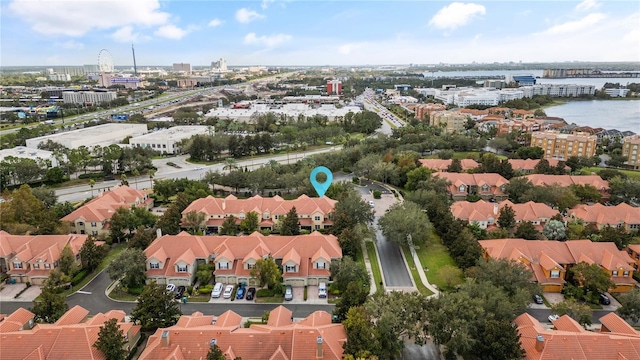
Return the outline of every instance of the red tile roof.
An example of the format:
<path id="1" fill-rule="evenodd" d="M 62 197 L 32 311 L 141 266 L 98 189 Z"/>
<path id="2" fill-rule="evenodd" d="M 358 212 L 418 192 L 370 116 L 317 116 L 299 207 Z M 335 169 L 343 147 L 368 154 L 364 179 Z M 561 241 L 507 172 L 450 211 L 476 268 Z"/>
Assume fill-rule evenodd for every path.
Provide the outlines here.
<path id="1" fill-rule="evenodd" d="M 229 358 L 240 357 L 244 359 L 266 360 L 271 359 L 316 359 L 318 347 L 322 349 L 324 359 L 342 359 L 343 351 L 342 346 L 346 340 L 346 334 L 342 324 L 331 324 L 331 315 L 325 312 L 315 312 L 301 322 L 292 322 L 291 311 L 281 306 L 270 312 L 269 321 L 264 325 L 252 325 L 248 328 L 241 328 L 239 320 L 221 325 L 219 317 L 215 324 L 197 324 L 185 325 L 191 321 L 180 321 L 174 326 L 164 329 L 158 329 L 154 335 L 150 336 L 145 349 L 138 359 L 143 360 L 188 359 L 205 359 L 211 342 L 214 338 L 216 343 Z M 162 332 L 166 332 L 166 345 L 162 344 Z M 323 341 L 318 344 L 319 337 Z"/>
<path id="2" fill-rule="evenodd" d="M 127 186 L 121 186 L 109 191 L 103 192 L 87 203 L 61 219 L 63 221 L 67 221 L 74 222 L 80 219 L 86 222 L 102 222 L 111 218 L 117 209 L 124 206 L 129 207 L 133 205 L 140 207 L 147 204 L 154 199 L 149 198 L 147 193 L 143 191 L 134 189 Z"/>
<path id="3" fill-rule="evenodd" d="M 452 163 L 452 159 L 419 159 L 419 161 L 423 167 L 435 170 L 442 171 L 446 171 L 447 169 Z M 477 168 L 479 165 L 475 160 L 471 159 L 461 159 L 460 161 L 463 172 L 464 171 Z"/>
<path id="4" fill-rule="evenodd" d="M 23 308 L 19 308 L 11 314 L 5 317 L 0 323 L 0 333 L 4 333 L 22 330 L 24 326 L 29 323 L 29 321 L 34 319 L 35 315 L 31 312 Z"/>
<path id="5" fill-rule="evenodd" d="M 528 179 L 534 186 L 545 186 L 557 184 L 563 187 L 567 187 L 573 184 L 580 185 L 590 185 L 595 187 L 599 190 L 609 190 L 609 183 L 597 175 L 581 175 L 577 176 L 567 175 L 556 175 L 534 174 L 523 176 Z"/>
<path id="6" fill-rule="evenodd" d="M 580 204 L 571 209 L 567 212 L 569 216 L 575 217 L 584 220 L 585 223 L 591 223 L 603 226 L 608 225 L 616 228 L 620 224 L 640 224 L 640 208 L 633 207 L 625 203 L 621 203 L 616 206 L 605 206 L 599 203 L 590 206 L 584 204 Z"/>
<path id="7" fill-rule="evenodd" d="M 509 159 L 508 162 L 512 166 L 513 170 L 528 171 L 533 171 L 535 167 L 540 161 L 540 159 Z M 559 161 L 560 160 L 554 159 L 546 159 L 551 167 L 556 167 Z M 566 170 L 570 169 L 570 167 L 566 166 L 565 167 Z"/>
<path id="8" fill-rule="evenodd" d="M 508 205 L 515 211 L 515 219 L 521 221 L 543 221 L 547 221 L 559 212 L 553 209 L 547 205 L 542 203 L 536 203 L 532 201 L 522 204 L 515 204 L 508 200 L 503 201 L 499 203 L 493 203 L 481 200 L 476 202 L 461 201 L 453 203 L 450 208 L 454 216 L 459 219 L 471 222 L 474 221 L 486 221 L 490 218 L 497 220 L 501 209 Z"/>
<path id="9" fill-rule="evenodd" d="M 466 194 L 468 190 L 462 192 L 458 189 L 462 184 L 466 187 L 471 186 L 478 186 L 478 194 L 486 193 L 480 189 L 485 183 L 489 188 L 488 192 L 495 194 L 504 194 L 501 188 L 504 185 L 509 184 L 509 181 L 497 173 L 480 173 L 476 174 L 458 173 L 439 172 L 433 175 L 439 177 L 441 177 L 452 184 L 447 188 L 453 194 Z"/>

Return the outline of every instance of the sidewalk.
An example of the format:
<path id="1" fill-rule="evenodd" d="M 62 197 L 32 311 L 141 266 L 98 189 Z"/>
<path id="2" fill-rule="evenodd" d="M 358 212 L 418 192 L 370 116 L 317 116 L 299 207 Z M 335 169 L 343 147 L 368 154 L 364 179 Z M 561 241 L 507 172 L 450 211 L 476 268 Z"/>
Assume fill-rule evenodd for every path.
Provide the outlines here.
<path id="1" fill-rule="evenodd" d="M 362 248 L 363 255 L 366 269 L 370 277 L 370 295 L 376 294 L 377 290 L 377 285 L 373 276 L 370 260 L 369 260 L 365 242 L 362 242 L 361 246 Z M 384 283 L 384 278 L 383 281 Z"/>
<path id="2" fill-rule="evenodd" d="M 428 297 L 437 297 L 440 291 L 438 290 L 428 282 L 428 280 L 424 271 L 424 267 L 422 265 L 415 249 L 412 242 L 409 247 L 411 253 L 421 280 L 424 285 L 428 289 L 434 293 Z"/>

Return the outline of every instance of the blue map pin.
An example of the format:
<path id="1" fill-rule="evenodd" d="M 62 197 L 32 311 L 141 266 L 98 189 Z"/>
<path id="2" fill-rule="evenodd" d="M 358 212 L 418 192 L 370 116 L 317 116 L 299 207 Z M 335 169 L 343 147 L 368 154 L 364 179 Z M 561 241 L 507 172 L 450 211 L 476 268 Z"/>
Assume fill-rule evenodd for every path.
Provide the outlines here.
<path id="1" fill-rule="evenodd" d="M 325 193 L 331 185 L 333 178 L 331 170 L 326 167 L 322 166 L 318 166 L 311 171 L 310 177 L 310 181 L 319 196 L 319 197 L 323 197 Z M 326 176 L 326 181 L 321 183 L 317 181 L 316 177 L 320 173 L 324 173 Z"/>

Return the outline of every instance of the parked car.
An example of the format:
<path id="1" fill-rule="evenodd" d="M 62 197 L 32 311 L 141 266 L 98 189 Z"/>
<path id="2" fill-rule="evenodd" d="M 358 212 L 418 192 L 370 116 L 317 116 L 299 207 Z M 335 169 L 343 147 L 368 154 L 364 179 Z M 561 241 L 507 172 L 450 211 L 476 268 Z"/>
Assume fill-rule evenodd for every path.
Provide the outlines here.
<path id="1" fill-rule="evenodd" d="M 221 295 L 224 287 L 222 283 L 216 283 L 212 291 L 211 296 L 213 298 L 219 298 Z"/>
<path id="2" fill-rule="evenodd" d="M 256 292 L 256 289 L 253 287 L 249 287 L 246 294 L 246 300 L 253 300 L 255 296 Z"/>
<path id="3" fill-rule="evenodd" d="M 537 304 L 542 304 L 544 303 L 542 297 L 540 295 L 534 294 L 536 295 L 533 295 L 534 302 Z"/>
<path id="4" fill-rule="evenodd" d="M 600 304 L 605 305 L 610 305 L 611 303 L 610 299 L 607 295 L 603 294 L 600 294 L 599 300 Z"/>
<path id="5" fill-rule="evenodd" d="M 240 287 L 237 289 L 236 298 L 237 299 L 243 299 L 245 295 L 245 289 L 244 287 Z"/>
<path id="6" fill-rule="evenodd" d="M 227 285 L 224 290 L 223 297 L 223 298 L 228 299 L 231 297 L 234 287 L 233 285 Z"/>
<path id="7" fill-rule="evenodd" d="M 375 205 L 374 201 L 369 201 L 369 205 L 372 209 L 373 207 L 374 209 Z"/>
<path id="8" fill-rule="evenodd" d="M 326 298 L 327 296 L 327 289 L 326 284 L 325 282 L 321 282 L 319 283 L 318 292 L 318 297 L 321 298 Z"/>
<path id="9" fill-rule="evenodd" d="M 168 284 L 166 287 L 166 291 L 169 292 L 174 292 L 176 287 L 174 284 Z"/>
<path id="10" fill-rule="evenodd" d="M 551 323 L 552 322 L 558 319 L 560 316 L 556 314 L 552 314 L 550 315 L 549 315 L 548 319 Z"/>
<path id="11" fill-rule="evenodd" d="M 285 293 L 284 298 L 287 301 L 291 301 L 293 298 L 293 293 L 291 285 L 286 285 Z"/>
<path id="12" fill-rule="evenodd" d="M 175 299 L 181 299 L 186 291 L 186 287 L 184 286 L 178 286 L 175 291 Z"/>

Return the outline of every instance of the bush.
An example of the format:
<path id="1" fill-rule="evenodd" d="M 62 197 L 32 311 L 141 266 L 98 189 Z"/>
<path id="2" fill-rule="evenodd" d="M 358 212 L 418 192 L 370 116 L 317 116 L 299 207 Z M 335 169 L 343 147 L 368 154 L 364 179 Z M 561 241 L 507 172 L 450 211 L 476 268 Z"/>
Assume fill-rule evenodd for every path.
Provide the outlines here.
<path id="1" fill-rule="evenodd" d="M 374 189 L 373 194 L 374 199 L 380 199 L 381 197 L 381 191 L 377 190 L 375 190 Z"/>
<path id="2" fill-rule="evenodd" d="M 193 293 L 193 288 L 195 287 L 191 286 L 188 286 L 187 289 L 187 293 L 191 295 L 195 295 Z"/>
<path id="3" fill-rule="evenodd" d="M 304 288 L 303 297 L 303 298 L 305 302 L 307 300 L 308 292 L 307 286 L 305 284 Z"/>
<path id="4" fill-rule="evenodd" d="M 274 289 L 258 289 L 256 295 L 256 297 L 271 297 L 275 296 L 275 292 Z"/>
<path id="5" fill-rule="evenodd" d="M 359 184 L 360 182 L 360 181 L 359 177 L 355 176 L 352 178 L 352 182 L 356 184 Z"/>
<path id="6" fill-rule="evenodd" d="M 212 291 L 213 287 L 211 285 L 207 285 L 205 286 L 199 287 L 198 291 L 199 293 L 204 295 L 205 294 L 210 294 Z"/>
<path id="7" fill-rule="evenodd" d="M 93 173 L 81 174 L 77 177 L 80 179 L 101 179 L 106 175 L 102 172 L 97 172 L 99 173 Z"/>
<path id="8" fill-rule="evenodd" d="M 86 269 L 82 269 L 72 278 L 71 283 L 74 286 L 80 283 L 81 281 L 85 279 L 88 274 L 88 272 Z"/>
<path id="9" fill-rule="evenodd" d="M 127 292 L 132 295 L 136 295 L 137 296 L 141 294 L 144 288 L 144 286 L 141 286 L 137 287 L 132 287 L 127 289 Z"/>
<path id="10" fill-rule="evenodd" d="M 27 281 L 26 284 L 26 288 L 32 287 L 31 286 L 31 282 Z"/>

